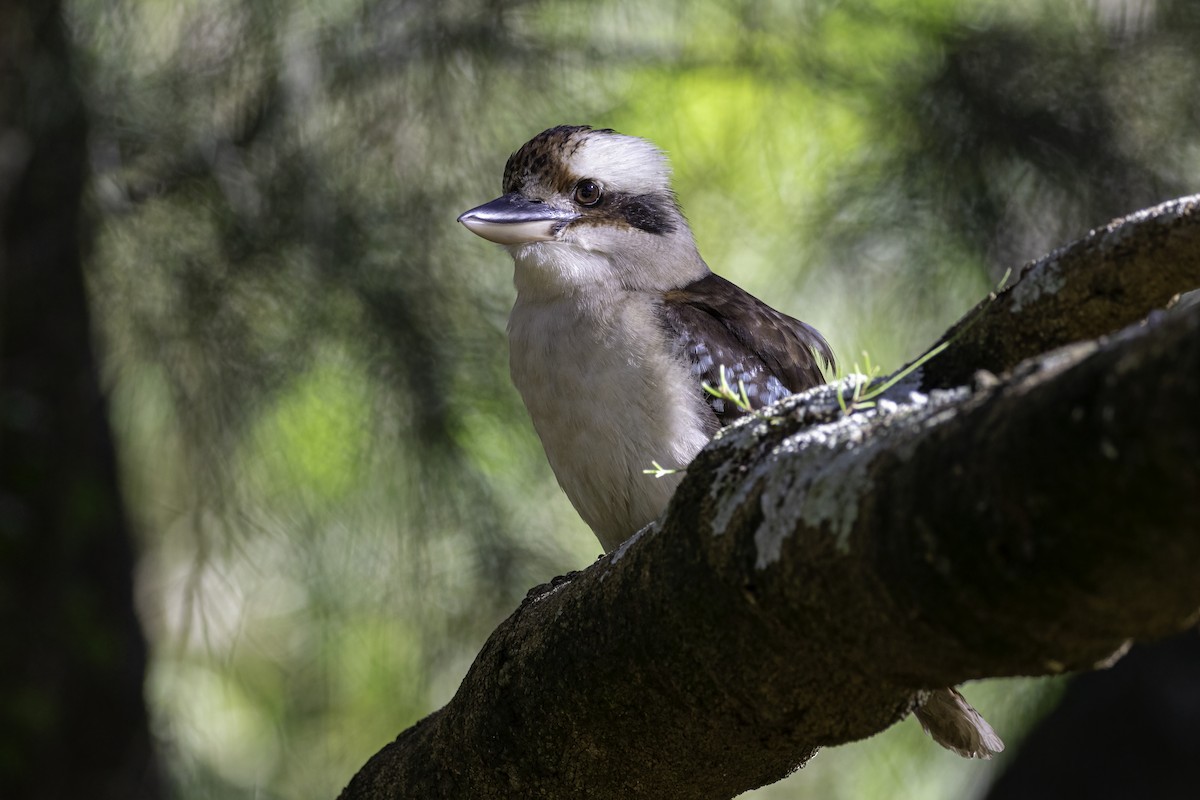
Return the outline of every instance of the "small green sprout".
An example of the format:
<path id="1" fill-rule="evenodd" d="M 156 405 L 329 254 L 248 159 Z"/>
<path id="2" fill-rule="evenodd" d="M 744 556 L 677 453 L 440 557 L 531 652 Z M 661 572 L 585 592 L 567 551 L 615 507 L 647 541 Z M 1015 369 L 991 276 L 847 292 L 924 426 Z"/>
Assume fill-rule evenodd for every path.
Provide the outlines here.
<path id="1" fill-rule="evenodd" d="M 838 388 L 838 403 L 844 414 L 850 414 L 857 410 L 867 409 L 876 406 L 875 399 L 950 346 L 950 342 L 943 342 L 928 351 L 901 371 L 896 373 L 886 381 L 876 386 L 870 386 L 880 371 L 880 366 L 871 364 L 869 356 L 864 350 L 863 354 L 866 367 L 865 375 L 867 380 L 857 382 L 848 403 L 845 397 L 843 388 Z M 854 371 L 859 373 L 859 366 L 855 362 Z"/>
<path id="2" fill-rule="evenodd" d="M 647 475 L 652 475 L 656 478 L 661 478 L 670 475 L 678 473 L 678 469 L 665 468 L 656 461 L 651 461 L 652 469 L 644 469 L 642 472 Z"/>
<path id="3" fill-rule="evenodd" d="M 929 350 L 902 371 L 894 375 L 885 382 L 864 391 L 865 387 L 870 386 L 880 371 L 879 367 L 871 364 L 869 355 L 863 350 L 866 380 L 857 383 L 848 403 L 845 397 L 843 387 L 838 389 L 838 403 L 843 413 L 847 415 L 856 411 L 876 406 L 874 400 L 911 373 L 942 352 L 951 344 L 953 340 L 943 342 Z M 957 335 L 961 336 L 964 331 L 972 326 L 981 317 L 985 308 L 997 298 L 997 294 L 1004 289 L 1012 274 L 1011 267 L 1003 274 L 995 288 L 989 295 L 988 302 L 983 304 L 975 316 L 966 321 Z M 855 373 L 860 372 L 857 362 L 853 368 Z M 844 376 L 839 374 L 838 379 Z"/>
<path id="4" fill-rule="evenodd" d="M 993 291 L 993 293 L 998 293 L 1004 289 L 1012 273 L 1012 268 L 1008 267 Z"/>
<path id="5" fill-rule="evenodd" d="M 751 404 L 746 392 L 744 382 L 739 378 L 736 393 L 728 382 L 725 365 L 719 366 L 720 387 L 714 388 L 704 381 L 701 385 L 705 392 L 717 398 L 730 402 L 740 410 L 747 413 L 751 411 Z"/>

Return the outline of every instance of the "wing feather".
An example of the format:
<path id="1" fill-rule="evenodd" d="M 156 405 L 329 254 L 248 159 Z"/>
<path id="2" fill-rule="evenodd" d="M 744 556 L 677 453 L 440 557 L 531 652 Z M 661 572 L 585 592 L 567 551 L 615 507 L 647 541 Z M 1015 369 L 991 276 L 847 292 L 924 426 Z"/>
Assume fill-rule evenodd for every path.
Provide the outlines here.
<path id="1" fill-rule="evenodd" d="M 835 362 L 831 348 L 822 335 L 809 325 L 777 311 L 731 282 L 712 272 L 685 287 L 664 293 L 660 319 L 679 355 L 689 363 L 699 392 L 701 381 L 715 387 L 720 384 L 720 366 L 725 365 L 727 379 L 733 388 L 742 380 L 752 408 L 760 408 L 793 393 L 824 383 L 820 361 L 832 368 Z M 704 393 L 721 427 L 744 414 L 732 404 Z"/>

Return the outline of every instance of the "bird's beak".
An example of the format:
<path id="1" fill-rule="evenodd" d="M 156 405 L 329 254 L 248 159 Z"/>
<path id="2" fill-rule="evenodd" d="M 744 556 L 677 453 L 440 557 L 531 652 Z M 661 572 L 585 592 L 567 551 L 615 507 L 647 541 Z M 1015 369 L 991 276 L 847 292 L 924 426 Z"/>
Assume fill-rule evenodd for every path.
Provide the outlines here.
<path id="1" fill-rule="evenodd" d="M 566 222 L 576 219 L 578 215 L 570 211 L 557 209 L 539 201 L 533 201 L 514 191 L 461 214 L 457 220 L 474 233 L 492 242 L 508 245 L 555 240 L 556 234 Z"/>

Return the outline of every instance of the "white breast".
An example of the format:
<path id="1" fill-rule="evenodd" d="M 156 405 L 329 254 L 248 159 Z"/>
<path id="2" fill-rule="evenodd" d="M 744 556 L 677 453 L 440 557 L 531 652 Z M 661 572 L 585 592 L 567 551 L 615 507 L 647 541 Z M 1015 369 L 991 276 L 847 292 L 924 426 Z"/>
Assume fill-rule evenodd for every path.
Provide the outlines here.
<path id="1" fill-rule="evenodd" d="M 608 552 L 663 511 L 682 474 L 659 478 L 642 473 L 656 461 L 666 468 L 684 468 L 707 441 L 703 404 L 684 365 L 672 358 L 663 340 L 649 295 L 626 293 L 603 302 L 583 295 L 532 300 L 519 296 L 509 320 L 510 364 L 512 378 L 524 401 L 560 486 Z"/>

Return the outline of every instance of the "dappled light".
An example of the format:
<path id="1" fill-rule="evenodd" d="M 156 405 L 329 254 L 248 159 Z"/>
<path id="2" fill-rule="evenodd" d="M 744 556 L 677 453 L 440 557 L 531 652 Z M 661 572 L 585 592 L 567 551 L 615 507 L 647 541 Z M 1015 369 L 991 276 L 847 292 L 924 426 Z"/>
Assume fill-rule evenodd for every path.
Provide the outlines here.
<path id="1" fill-rule="evenodd" d="M 557 124 L 591 124 L 650 139 L 671 156 L 678 198 L 711 269 L 823 332 L 845 365 L 868 358 L 889 371 L 916 357 L 1014 268 L 1122 214 L 1200 187 L 1200 10 L 1184 0 L 1078 0 L 1054 4 L 946 0 L 720 4 L 353 0 L 74 1 L 65 8 L 90 120 L 88 218 L 94 235 L 86 275 L 123 484 L 140 551 L 136 597 L 151 648 L 147 698 L 167 773 L 178 798 L 332 798 L 375 751 L 451 697 L 487 635 L 534 585 L 591 563 L 601 550 L 558 488 L 508 374 L 505 323 L 513 295 L 509 256 L 456 224 L 456 215 L 497 195 L 506 158 L 537 132 Z M 788 780 L 744 796 L 760 798 L 980 797 L 1002 762 L 959 762 L 906 722 L 869 741 L 831 749 Z M 1011 679 L 966 687 L 972 701 L 1012 745 L 1053 703 L 1062 683 Z"/>

